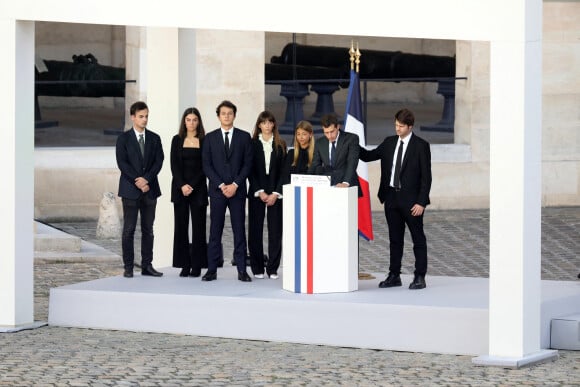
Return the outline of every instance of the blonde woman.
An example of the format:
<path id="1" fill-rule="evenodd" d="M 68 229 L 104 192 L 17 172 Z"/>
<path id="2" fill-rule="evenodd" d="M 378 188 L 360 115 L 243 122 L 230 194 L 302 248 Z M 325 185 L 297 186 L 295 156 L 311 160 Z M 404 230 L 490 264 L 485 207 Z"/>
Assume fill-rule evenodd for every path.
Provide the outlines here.
<path id="1" fill-rule="evenodd" d="M 283 183 L 286 184 L 290 182 L 290 174 L 307 174 L 307 172 L 312 163 L 314 152 L 315 142 L 312 124 L 308 121 L 303 120 L 298 123 L 295 129 L 293 145 L 293 149 L 290 149 L 287 155 L 283 172 Z"/>

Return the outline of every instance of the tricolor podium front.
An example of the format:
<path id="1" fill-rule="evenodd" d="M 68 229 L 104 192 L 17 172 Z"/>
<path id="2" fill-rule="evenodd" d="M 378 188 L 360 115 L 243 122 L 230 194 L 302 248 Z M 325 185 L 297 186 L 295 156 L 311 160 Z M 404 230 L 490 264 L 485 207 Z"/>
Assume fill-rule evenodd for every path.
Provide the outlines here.
<path id="1" fill-rule="evenodd" d="M 357 187 L 341 188 L 326 186 L 296 186 L 288 184 L 283 186 L 283 289 L 291 292 L 312 294 L 317 293 L 348 292 L 358 290 L 358 226 Z"/>

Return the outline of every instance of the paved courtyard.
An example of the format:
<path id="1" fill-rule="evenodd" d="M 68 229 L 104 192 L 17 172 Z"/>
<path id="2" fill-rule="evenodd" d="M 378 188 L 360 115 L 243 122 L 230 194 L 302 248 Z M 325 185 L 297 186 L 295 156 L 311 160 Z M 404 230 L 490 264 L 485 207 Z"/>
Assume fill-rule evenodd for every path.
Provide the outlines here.
<path id="1" fill-rule="evenodd" d="M 213 338 L 205 337 L 68 328 L 46 326 L 39 329 L 0 334 L 0 386 L 324 386 L 435 386 L 580 386 L 580 351 L 559 351 L 560 358 L 556 361 L 518 370 L 474 366 L 469 356 L 414 353 Z M 429 250 L 429 275 L 466 276 L 488 276 L 489 210 L 445 211 L 427 211 L 425 219 Z M 576 277 L 580 271 L 580 208 L 544 208 L 542 215 L 542 279 L 578 281 L 580 303 L 580 281 Z M 47 320 L 49 289 L 57 286 L 121 274 L 123 265 L 119 262 L 97 261 L 88 263 L 55 261 L 35 264 L 35 316 L 37 320 Z M 360 271 L 385 273 L 387 269 L 387 231 L 382 213 L 374 213 L 373 217 L 375 230 L 375 242 L 360 241 Z M 96 222 L 52 224 L 58 228 L 120 254 L 120 240 L 98 240 L 95 236 Z M 411 273 L 414 268 L 410 240 L 406 244 L 404 260 L 404 273 Z M 231 232 L 227 226 L 224 235 L 226 257 L 231 256 Z"/>

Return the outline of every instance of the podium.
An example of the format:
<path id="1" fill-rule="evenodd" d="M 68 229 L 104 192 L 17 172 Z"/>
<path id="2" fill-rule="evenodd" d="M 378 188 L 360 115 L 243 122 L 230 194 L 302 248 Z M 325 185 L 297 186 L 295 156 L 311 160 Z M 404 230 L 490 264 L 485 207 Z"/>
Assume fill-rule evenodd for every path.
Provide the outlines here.
<path id="1" fill-rule="evenodd" d="M 358 290 L 358 194 L 357 187 L 341 188 L 326 186 L 303 186 L 287 184 L 283 186 L 283 289 L 291 292 L 312 294 L 319 293 L 349 292 Z"/>

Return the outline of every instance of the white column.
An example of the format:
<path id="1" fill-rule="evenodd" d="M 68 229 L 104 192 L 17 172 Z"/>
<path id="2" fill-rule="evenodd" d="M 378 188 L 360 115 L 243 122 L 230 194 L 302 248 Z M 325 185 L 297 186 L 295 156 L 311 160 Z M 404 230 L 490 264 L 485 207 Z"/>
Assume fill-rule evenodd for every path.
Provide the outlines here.
<path id="1" fill-rule="evenodd" d="M 504 366 L 517 368 L 557 357 L 557 352 L 540 349 L 541 237 L 541 128 L 542 110 L 541 87 L 542 80 L 541 63 L 542 0 L 529 1 L 519 0 L 514 8 L 513 29 L 506 40 L 491 41 L 490 66 L 490 258 L 489 323 L 489 356 L 483 356 L 473 359 L 474 364 Z"/>
<path id="2" fill-rule="evenodd" d="M 155 237 L 153 266 L 157 268 L 172 266 L 173 234 L 173 207 L 170 200 L 171 188 L 170 150 L 172 136 L 177 133 L 180 116 L 179 106 L 179 89 L 180 85 L 179 70 L 178 28 L 160 28 L 146 27 L 146 34 L 147 56 L 146 54 L 147 103 L 150 109 L 148 127 L 161 136 L 165 157 L 162 170 L 159 175 L 159 179 L 162 195 L 158 200 L 154 230 Z"/>
<path id="3" fill-rule="evenodd" d="M 146 66 L 147 62 L 146 57 L 147 53 L 146 36 L 146 27 L 126 26 L 125 31 L 125 75 L 127 80 L 136 80 L 136 83 L 127 83 L 125 90 L 125 129 L 131 128 L 132 124 L 130 118 L 129 109 L 132 104 L 137 101 L 145 101 L 147 96 L 147 70 Z"/>
<path id="4" fill-rule="evenodd" d="M 180 115 L 186 108 L 197 107 L 197 84 L 196 80 L 197 70 L 197 57 L 196 59 L 197 46 L 196 29 L 179 29 L 178 33 L 179 77 L 179 107 Z M 206 118 L 202 112 L 202 121 Z M 177 132 L 177 122 L 174 130 Z"/>
<path id="5" fill-rule="evenodd" d="M 0 144 L 0 153 L 4 183 L 3 198 L 0 202 L 0 235 L 2 235 L 2 256 L 0 260 L 0 332 L 26 328 L 34 325 L 33 272 L 33 253 L 34 161 L 34 71 L 34 22 L 26 22 L 0 18 L 0 45 L 3 49 L 2 70 L 0 74 L 0 104 L 3 108 L 3 129 Z"/>

